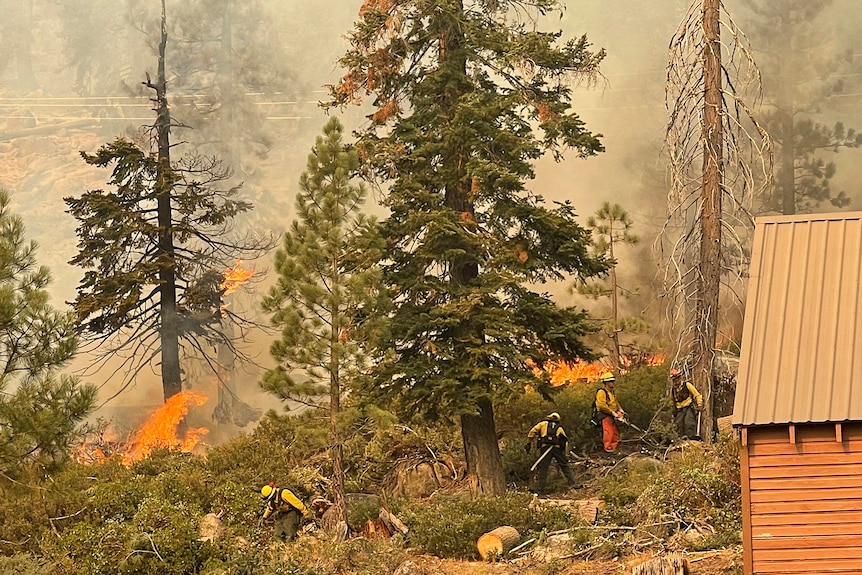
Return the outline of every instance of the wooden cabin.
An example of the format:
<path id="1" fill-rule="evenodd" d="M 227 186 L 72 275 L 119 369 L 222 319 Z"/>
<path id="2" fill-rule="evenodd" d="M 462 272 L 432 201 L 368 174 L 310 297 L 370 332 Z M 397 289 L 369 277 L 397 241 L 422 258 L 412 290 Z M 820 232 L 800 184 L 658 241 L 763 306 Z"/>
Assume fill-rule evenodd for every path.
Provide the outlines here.
<path id="1" fill-rule="evenodd" d="M 739 432 L 743 514 L 744 573 L 748 575 L 797 574 L 862 574 L 862 212 L 761 218 L 756 221 L 732 426 Z"/>

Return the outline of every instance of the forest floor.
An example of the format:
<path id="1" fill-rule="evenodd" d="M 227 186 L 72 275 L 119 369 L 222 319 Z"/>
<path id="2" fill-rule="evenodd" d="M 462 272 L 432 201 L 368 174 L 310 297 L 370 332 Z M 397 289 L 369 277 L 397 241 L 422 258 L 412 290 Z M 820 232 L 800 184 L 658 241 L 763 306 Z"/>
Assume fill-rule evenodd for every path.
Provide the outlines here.
<path id="1" fill-rule="evenodd" d="M 656 556 L 648 553 L 639 555 L 609 560 L 584 560 L 559 558 L 550 564 L 533 560 L 528 557 L 492 563 L 485 562 L 442 559 L 431 556 L 420 556 L 409 559 L 396 571 L 396 575 L 550 575 L 610 575 L 629 574 L 634 567 Z M 683 555 L 688 561 L 693 575 L 733 575 L 742 572 L 742 552 L 740 548 L 687 553 Z"/>

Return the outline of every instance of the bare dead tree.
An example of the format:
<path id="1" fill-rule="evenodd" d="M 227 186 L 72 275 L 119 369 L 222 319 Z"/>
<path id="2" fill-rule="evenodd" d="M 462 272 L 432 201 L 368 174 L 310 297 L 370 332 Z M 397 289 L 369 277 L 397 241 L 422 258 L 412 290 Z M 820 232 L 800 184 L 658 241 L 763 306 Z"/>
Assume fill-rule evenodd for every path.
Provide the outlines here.
<path id="1" fill-rule="evenodd" d="M 760 100 L 760 75 L 749 44 L 719 0 L 694 0 L 670 44 L 666 80 L 666 105 L 670 114 L 665 138 L 670 168 L 669 215 L 656 244 L 662 260 L 668 314 L 677 345 L 675 352 L 677 362 L 684 356 L 693 382 L 706 398 L 701 434 L 708 439 L 712 437 L 712 370 L 721 322 L 720 305 L 727 301 L 732 305 L 742 303 L 740 291 L 747 263 L 746 239 L 753 226 L 752 200 L 772 183 L 772 156 L 770 138 L 756 118 L 755 110 Z"/>

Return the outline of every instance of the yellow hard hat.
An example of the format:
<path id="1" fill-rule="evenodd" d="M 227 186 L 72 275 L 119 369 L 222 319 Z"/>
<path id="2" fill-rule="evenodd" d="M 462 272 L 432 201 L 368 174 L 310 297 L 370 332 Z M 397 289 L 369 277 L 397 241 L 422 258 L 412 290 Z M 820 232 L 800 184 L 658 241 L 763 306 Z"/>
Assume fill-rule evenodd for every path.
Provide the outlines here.
<path id="1" fill-rule="evenodd" d="M 560 415 L 556 412 L 551 412 L 546 418 L 547 420 L 552 421 L 560 421 Z"/>
<path id="2" fill-rule="evenodd" d="M 269 485 L 265 485 L 261 488 L 260 493 L 262 498 L 268 498 L 273 492 L 275 488 L 273 484 L 267 484 Z"/>
<path id="3" fill-rule="evenodd" d="M 602 382 L 615 382 L 615 377 L 613 373 L 609 371 L 602 374 L 601 379 Z"/>

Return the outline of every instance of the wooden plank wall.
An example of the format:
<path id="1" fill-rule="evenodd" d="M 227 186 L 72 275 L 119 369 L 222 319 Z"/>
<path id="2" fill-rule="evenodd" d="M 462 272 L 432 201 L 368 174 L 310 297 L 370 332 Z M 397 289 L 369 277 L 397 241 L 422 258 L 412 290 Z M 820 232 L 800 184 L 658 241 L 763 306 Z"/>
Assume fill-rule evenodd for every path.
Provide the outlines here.
<path id="1" fill-rule="evenodd" d="M 862 424 L 816 424 L 747 429 L 742 463 L 743 491 L 747 488 L 748 515 L 745 519 L 744 542 L 751 547 L 746 554 L 752 575 L 797 574 L 811 575 L 832 574 L 862 574 Z"/>

